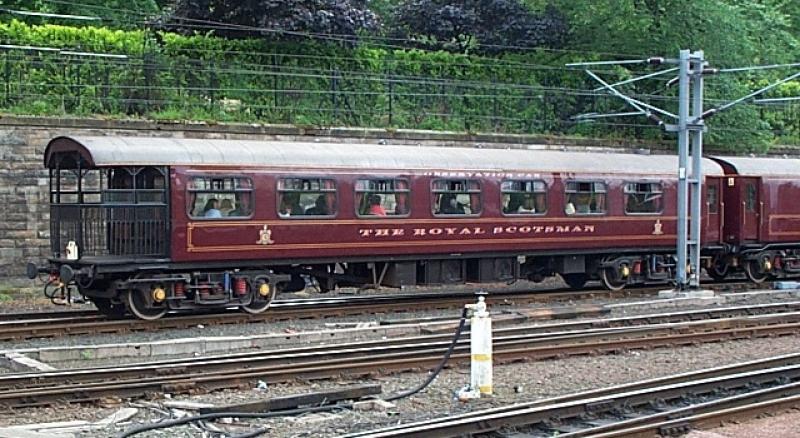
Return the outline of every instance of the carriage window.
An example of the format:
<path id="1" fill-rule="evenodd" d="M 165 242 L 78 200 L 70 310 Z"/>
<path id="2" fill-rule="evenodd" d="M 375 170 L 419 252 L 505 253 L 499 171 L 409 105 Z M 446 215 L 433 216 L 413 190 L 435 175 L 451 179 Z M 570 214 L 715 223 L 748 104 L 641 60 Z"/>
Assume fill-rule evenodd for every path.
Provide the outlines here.
<path id="1" fill-rule="evenodd" d="M 661 183 L 642 182 L 637 183 L 626 183 L 624 188 L 625 202 L 625 213 L 630 214 L 660 214 L 663 210 L 663 191 Z"/>
<path id="2" fill-rule="evenodd" d="M 601 182 L 582 182 L 572 181 L 566 183 L 566 195 L 565 212 L 568 215 L 581 214 L 601 214 L 606 212 L 606 185 Z"/>
<path id="3" fill-rule="evenodd" d="M 547 212 L 546 197 L 546 191 L 547 187 L 545 182 L 540 180 L 508 180 L 501 183 L 503 213 L 512 215 L 521 214 L 543 214 Z"/>
<path id="4" fill-rule="evenodd" d="M 359 179 L 356 183 L 355 191 L 356 207 L 356 213 L 360 216 L 375 216 L 379 217 L 396 216 L 403 216 L 408 214 L 410 209 L 409 198 L 409 185 L 407 180 L 403 179 L 383 179 L 379 180 L 369 179 Z"/>
<path id="5" fill-rule="evenodd" d="M 214 219 L 251 217 L 253 210 L 253 187 L 251 178 L 235 177 L 193 177 L 189 183 L 187 199 L 189 214 L 193 219 L 201 218 Z"/>
<path id="6" fill-rule="evenodd" d="M 165 194 L 166 182 L 164 169 L 152 167 L 141 167 L 139 168 L 112 168 L 107 170 L 105 177 L 108 182 L 108 188 L 103 191 L 103 202 L 111 204 L 159 204 L 165 202 Z"/>
<path id="7" fill-rule="evenodd" d="M 718 197 L 717 186 L 711 185 L 707 185 L 707 194 L 708 212 L 712 214 L 718 213 Z"/>
<path id="8" fill-rule="evenodd" d="M 435 180 L 433 183 L 433 210 L 435 215 L 478 215 L 481 211 L 481 193 L 479 181 L 473 180 L 458 180 L 448 179 L 446 180 Z"/>
<path id="9" fill-rule="evenodd" d="M 746 193 L 745 206 L 747 212 L 756 212 L 756 188 L 755 184 L 751 183 L 746 183 Z"/>
<path id="10" fill-rule="evenodd" d="M 337 209 L 336 184 L 334 180 L 314 178 L 286 178 L 278 180 L 278 215 L 282 218 L 296 218 L 330 216 L 335 216 Z"/>

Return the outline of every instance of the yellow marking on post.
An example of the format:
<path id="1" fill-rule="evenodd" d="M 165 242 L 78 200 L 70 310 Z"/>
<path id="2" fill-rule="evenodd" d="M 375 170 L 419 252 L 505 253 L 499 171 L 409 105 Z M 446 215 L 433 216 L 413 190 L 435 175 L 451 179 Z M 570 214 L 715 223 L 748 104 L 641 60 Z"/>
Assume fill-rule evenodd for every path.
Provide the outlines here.
<path id="1" fill-rule="evenodd" d="M 474 354 L 471 356 L 473 361 L 483 362 L 486 361 L 491 361 L 492 359 L 491 354 Z"/>
<path id="2" fill-rule="evenodd" d="M 491 394 L 493 391 L 493 386 L 491 385 L 479 385 L 479 387 L 478 388 L 480 393 L 485 394 Z"/>

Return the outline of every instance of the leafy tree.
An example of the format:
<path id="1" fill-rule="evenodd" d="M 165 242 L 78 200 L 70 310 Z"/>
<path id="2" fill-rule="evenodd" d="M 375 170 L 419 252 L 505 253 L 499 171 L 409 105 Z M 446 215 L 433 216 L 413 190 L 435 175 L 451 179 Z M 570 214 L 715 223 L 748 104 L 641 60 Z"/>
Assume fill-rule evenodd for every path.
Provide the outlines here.
<path id="1" fill-rule="evenodd" d="M 797 29 L 793 25 L 788 14 L 800 12 L 797 0 L 694 0 L 690 2 L 682 0 L 525 0 L 530 7 L 539 8 L 551 3 L 568 17 L 571 31 L 568 41 L 568 48 L 590 52 L 608 53 L 651 56 L 676 56 L 679 49 L 704 49 L 707 58 L 716 64 L 743 65 L 765 61 L 782 62 L 793 58 L 798 52 Z"/>
<path id="2" fill-rule="evenodd" d="M 239 1 L 227 0 L 177 0 L 171 21 L 190 33 L 198 29 L 192 26 L 204 21 L 246 26 L 242 29 L 220 28 L 214 30 L 214 34 L 237 38 L 253 36 L 260 36 L 275 39 L 294 39 L 302 33 L 328 34 L 334 38 L 342 36 L 355 37 L 361 33 L 372 31 L 378 28 L 378 17 L 366 6 L 367 0 L 243 0 Z"/>
<path id="3" fill-rule="evenodd" d="M 564 42 L 568 31 L 566 21 L 556 8 L 548 7 L 540 14 L 535 13 L 517 0 L 406 0 L 395 9 L 394 22 L 397 31 L 401 34 L 414 39 L 424 46 L 466 52 L 473 48 L 482 53 L 493 53 L 513 51 L 513 48 L 560 47 Z"/>

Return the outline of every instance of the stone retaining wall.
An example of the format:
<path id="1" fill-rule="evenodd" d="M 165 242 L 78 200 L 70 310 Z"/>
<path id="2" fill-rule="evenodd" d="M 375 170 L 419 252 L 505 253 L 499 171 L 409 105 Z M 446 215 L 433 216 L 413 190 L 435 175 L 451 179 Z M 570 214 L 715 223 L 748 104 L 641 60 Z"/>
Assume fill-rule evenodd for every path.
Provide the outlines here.
<path id="1" fill-rule="evenodd" d="M 260 140 L 309 141 L 357 143 L 392 144 L 512 148 L 585 150 L 605 151 L 612 150 L 640 151 L 644 149 L 668 154 L 674 147 L 674 143 L 662 143 L 645 145 L 621 141 L 547 137 L 528 135 L 472 134 L 423 131 L 346 128 L 308 128 L 291 126 L 231 124 L 180 123 L 161 123 L 148 121 L 15 117 L 0 117 L 0 279 L 22 276 L 27 260 L 46 257 L 49 245 L 48 179 L 42 164 L 42 156 L 47 142 L 57 135 L 121 135 L 187 138 L 222 138 Z"/>

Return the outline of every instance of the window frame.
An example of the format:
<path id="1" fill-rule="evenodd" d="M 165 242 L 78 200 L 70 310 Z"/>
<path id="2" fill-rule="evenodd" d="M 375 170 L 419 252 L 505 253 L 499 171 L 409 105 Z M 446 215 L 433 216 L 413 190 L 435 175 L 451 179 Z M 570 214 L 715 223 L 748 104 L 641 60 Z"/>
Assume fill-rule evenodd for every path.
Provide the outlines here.
<path id="1" fill-rule="evenodd" d="M 665 193 L 663 181 L 641 180 L 630 180 L 623 182 L 623 211 L 625 215 L 636 216 L 660 216 L 664 214 L 664 205 L 663 198 Z M 660 192 L 658 192 L 662 197 L 662 202 L 659 211 L 655 212 L 628 212 L 627 207 L 628 198 L 626 197 L 630 194 L 655 193 L 657 192 L 628 192 L 626 187 L 630 184 L 657 184 L 660 188 Z"/>
<path id="2" fill-rule="evenodd" d="M 191 174 L 188 179 L 185 193 L 219 193 L 250 193 L 250 214 L 246 216 L 236 216 L 234 217 L 226 216 L 218 218 L 213 218 L 201 216 L 192 216 L 191 211 L 187 211 L 187 215 L 191 220 L 212 221 L 225 221 L 248 220 L 254 217 L 256 206 L 255 186 L 252 176 L 248 176 L 232 174 L 217 175 L 213 174 Z M 250 189 L 237 189 L 221 191 L 219 190 L 197 189 L 190 188 L 193 180 L 198 178 L 219 179 L 245 179 L 250 181 Z"/>
<path id="3" fill-rule="evenodd" d="M 758 188 L 755 182 L 749 181 L 745 183 L 744 192 L 744 198 L 745 202 L 744 211 L 747 213 L 757 213 L 758 193 Z"/>
<path id="4" fill-rule="evenodd" d="M 411 183 L 409 178 L 405 177 L 389 177 L 385 178 L 373 177 L 356 177 L 353 188 L 354 210 L 356 217 L 363 219 L 378 219 L 382 220 L 396 218 L 405 218 L 410 217 L 413 206 L 411 199 Z M 363 214 L 359 213 L 359 203 L 356 196 L 361 193 L 378 194 L 394 194 L 401 193 L 406 194 L 407 212 L 403 214 L 395 214 L 383 216 Z M 391 182 L 401 181 L 405 182 L 406 189 L 390 191 L 359 190 L 358 185 L 359 181 L 393 181 Z"/>
<path id="5" fill-rule="evenodd" d="M 716 184 L 706 184 L 706 201 L 708 214 L 719 214 L 720 204 L 719 196 L 721 192 Z M 710 200 L 712 191 L 714 192 L 714 196 L 715 202 L 712 203 Z"/>
<path id="6" fill-rule="evenodd" d="M 280 175 L 275 178 L 275 213 L 278 218 L 282 220 L 303 220 L 326 219 L 330 219 L 338 217 L 340 208 L 339 182 L 336 178 L 314 175 L 297 176 L 293 175 Z M 334 193 L 335 197 L 335 210 L 332 214 L 324 215 L 307 215 L 303 214 L 284 216 L 280 214 L 281 209 L 282 193 Z M 306 180 L 333 181 L 333 188 L 329 189 L 321 189 L 313 191 L 309 191 L 290 189 L 280 189 L 282 180 Z"/>
<path id="7" fill-rule="evenodd" d="M 483 205 L 484 201 L 483 192 L 483 185 L 481 179 L 471 178 L 460 178 L 456 177 L 452 178 L 442 177 L 439 177 L 431 179 L 429 192 L 431 196 L 430 206 L 432 216 L 438 218 L 459 218 L 480 217 L 483 213 L 484 210 Z M 436 203 L 437 195 L 444 193 L 465 193 L 470 194 L 474 193 L 478 194 L 481 205 L 481 209 L 479 213 L 460 214 L 448 214 L 436 213 Z M 467 187 L 469 182 L 473 182 L 477 183 L 477 189 L 470 190 L 468 188 L 464 191 L 439 190 L 435 189 L 435 184 L 440 181 L 457 182 L 464 182 Z"/>
<path id="8" fill-rule="evenodd" d="M 116 166 L 102 169 L 99 175 L 99 188 L 96 193 L 99 197 L 99 201 L 87 202 L 83 202 L 101 205 L 126 206 L 155 206 L 167 204 L 169 185 L 168 181 L 169 177 L 169 172 L 164 167 L 158 166 Z M 139 178 L 144 172 L 153 170 L 158 173 L 154 177 L 161 177 L 164 185 L 160 188 L 139 188 Z M 128 188 L 110 188 L 113 179 L 112 172 L 120 172 L 124 170 L 131 179 L 132 187 Z M 152 194 L 160 194 L 161 201 L 141 200 L 140 195 L 150 195 Z M 115 195 L 130 195 L 130 199 L 117 200 Z M 92 191 L 83 190 L 83 194 L 96 194 Z"/>
<path id="9" fill-rule="evenodd" d="M 570 179 L 564 181 L 564 204 L 562 210 L 567 217 L 582 216 L 605 216 L 609 214 L 608 202 L 609 186 L 605 180 L 591 179 L 586 180 L 580 179 Z M 568 201 L 570 193 L 587 193 L 591 194 L 602 193 L 606 195 L 604 212 L 594 212 L 582 213 L 577 211 L 572 214 L 566 214 L 566 208 L 569 203 Z M 576 191 L 572 192 L 567 190 L 570 183 L 585 184 L 602 184 L 604 188 L 605 192 L 585 192 Z"/>
<path id="10" fill-rule="evenodd" d="M 544 216 L 548 214 L 549 210 L 549 191 L 550 187 L 544 179 L 517 179 L 509 178 L 501 180 L 500 185 L 500 211 L 501 215 L 511 217 L 523 217 Z M 544 194 L 544 202 L 545 210 L 542 212 L 537 211 L 533 213 L 507 213 L 503 211 L 503 196 L 506 194 L 516 194 L 514 193 L 523 194 Z M 504 191 L 503 186 L 505 182 L 539 182 L 543 184 L 544 190 L 540 192 L 514 191 Z"/>

